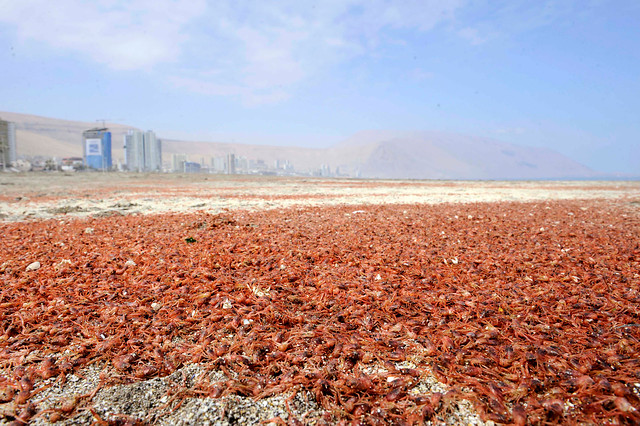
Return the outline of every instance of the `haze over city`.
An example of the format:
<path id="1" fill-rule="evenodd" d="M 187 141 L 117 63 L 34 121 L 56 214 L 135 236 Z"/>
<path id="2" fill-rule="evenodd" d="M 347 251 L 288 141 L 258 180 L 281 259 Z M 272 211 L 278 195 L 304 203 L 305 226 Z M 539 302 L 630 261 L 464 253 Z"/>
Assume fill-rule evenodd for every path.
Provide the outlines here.
<path id="1" fill-rule="evenodd" d="M 72 0 L 53 1 L 0 1 L 0 77 L 0 110 L 89 122 L 103 119 L 154 131 L 166 139 L 319 147 L 329 147 L 363 130 L 429 131 L 457 133 L 521 145 L 552 149 L 598 172 L 640 175 L 640 79 L 640 4 L 634 1 L 494 2 L 441 1 L 391 2 L 376 1 L 306 2 L 108 1 L 84 2 Z"/>

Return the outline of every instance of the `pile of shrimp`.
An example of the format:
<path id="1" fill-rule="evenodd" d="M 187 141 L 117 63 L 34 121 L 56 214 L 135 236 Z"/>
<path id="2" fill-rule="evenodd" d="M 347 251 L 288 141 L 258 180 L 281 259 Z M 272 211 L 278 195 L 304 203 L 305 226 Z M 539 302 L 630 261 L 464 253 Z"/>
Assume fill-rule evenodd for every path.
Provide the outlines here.
<path id="1" fill-rule="evenodd" d="M 555 201 L 532 203 L 497 203 L 300 208 L 254 212 L 172 214 L 0 223 L 0 402 L 15 408 L 4 419 L 24 422 L 36 414 L 34 382 L 64 376 L 97 362 L 110 363 L 121 383 L 168 375 L 189 362 L 226 372 L 230 380 L 224 384 L 201 381 L 188 391 L 190 396 L 217 397 L 233 394 L 260 398 L 294 389 L 307 389 L 334 420 L 369 423 L 419 423 L 435 418 L 453 399 L 470 399 L 483 419 L 520 425 L 565 422 L 636 424 L 640 422 L 640 210 L 631 202 Z M 428 374 L 449 386 L 446 394 L 421 394 L 411 390 Z M 74 406 L 59 408 L 55 420 L 72 414 Z M 370 365 L 384 365 L 384 372 L 371 373 Z M 399 368 L 405 360 L 416 368 Z"/>

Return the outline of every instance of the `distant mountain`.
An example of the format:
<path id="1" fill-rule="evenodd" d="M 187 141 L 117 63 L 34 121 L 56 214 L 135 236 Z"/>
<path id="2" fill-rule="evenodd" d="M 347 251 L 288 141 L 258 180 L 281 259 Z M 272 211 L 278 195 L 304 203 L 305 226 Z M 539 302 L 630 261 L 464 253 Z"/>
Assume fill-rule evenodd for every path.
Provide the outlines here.
<path id="1" fill-rule="evenodd" d="M 103 122 L 87 122 L 73 121 L 9 112 L 0 112 L 0 119 L 16 122 L 16 130 L 17 152 L 18 156 L 36 157 L 36 156 L 61 158 L 68 157 L 82 157 L 83 153 L 82 138 L 82 132 L 91 128 L 102 127 Z M 123 135 L 130 129 L 134 129 L 134 127 L 120 124 L 106 123 L 112 133 L 112 155 L 115 163 L 119 158 L 122 162 L 124 158 L 123 147 Z"/>
<path id="2" fill-rule="evenodd" d="M 379 178 L 449 179 L 534 179 L 591 178 L 599 176 L 596 172 L 550 149 L 528 147 L 505 143 L 489 139 L 451 133 L 435 132 L 368 132 L 360 132 L 332 149 L 334 161 L 338 158 L 348 159 L 341 166 L 345 168 L 358 168 L 362 177 Z"/>
<path id="3" fill-rule="evenodd" d="M 163 139 L 163 161 L 168 167 L 172 154 L 187 154 L 190 161 L 209 163 L 210 158 L 232 153 L 253 160 L 263 160 L 269 167 L 277 160 L 282 162 L 288 160 L 298 172 L 309 173 L 328 166 L 332 172 L 345 176 L 369 178 L 408 179 L 547 179 L 596 178 L 602 176 L 592 170 L 550 149 L 528 147 L 505 143 L 490 139 L 453 133 L 426 132 L 363 131 L 328 149 L 255 145 L 214 142 L 195 142 Z M 8 112 L 0 112 L 0 118 L 15 122 L 17 130 L 17 150 L 19 156 L 65 157 L 82 156 L 82 131 L 103 125 L 99 123 L 70 121 Z M 112 132 L 113 163 L 124 162 L 123 135 L 135 127 L 119 124 L 105 123 Z"/>

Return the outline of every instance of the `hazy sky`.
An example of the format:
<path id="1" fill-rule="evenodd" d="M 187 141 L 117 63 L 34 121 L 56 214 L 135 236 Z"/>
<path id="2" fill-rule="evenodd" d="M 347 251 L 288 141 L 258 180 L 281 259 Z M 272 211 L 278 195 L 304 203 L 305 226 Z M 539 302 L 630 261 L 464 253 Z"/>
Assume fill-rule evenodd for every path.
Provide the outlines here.
<path id="1" fill-rule="evenodd" d="M 539 0 L 481 1 L 450 0 L 396 1 L 372 0 L 280 1 L 131 0 L 0 0 L 0 109 L 74 120 L 106 119 L 156 131 L 161 137 L 327 147 L 361 130 L 374 129 L 455 131 L 519 144 L 551 147 L 599 171 L 640 174 L 640 1 Z"/>

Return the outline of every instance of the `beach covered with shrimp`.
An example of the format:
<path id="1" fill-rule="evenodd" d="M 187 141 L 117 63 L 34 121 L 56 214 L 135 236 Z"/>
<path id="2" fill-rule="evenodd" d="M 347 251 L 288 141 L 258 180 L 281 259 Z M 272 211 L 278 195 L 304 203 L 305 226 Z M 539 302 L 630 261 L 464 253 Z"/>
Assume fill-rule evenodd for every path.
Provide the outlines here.
<path id="1" fill-rule="evenodd" d="M 582 423 L 638 424 L 640 415 L 640 207 L 629 200 L 546 200 L 527 202 L 509 202 L 292 207 L 262 211 L 197 212 L 74 218 L 62 217 L 36 221 L 0 222 L 0 422 L 70 421 L 78 411 L 91 411 L 93 421 L 156 422 L 155 417 L 110 417 L 91 408 L 91 394 L 44 409 L 38 404 L 39 383 L 53 383 L 95 364 L 109 372 L 101 377 L 101 388 L 168 376 L 188 365 L 223 373 L 218 380 L 196 379 L 175 398 L 224 398 L 234 395 L 259 400 L 288 392 L 306 392 L 321 411 L 313 423 L 361 422 L 367 424 L 441 422 L 457 401 L 469 401 L 480 420 L 507 424 Z M 443 388 L 425 390 L 424 380 L 438 381 Z M 294 424 L 294 412 L 279 420 Z"/>

